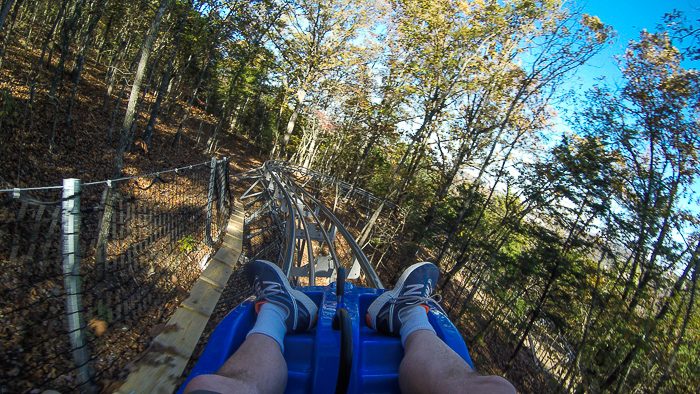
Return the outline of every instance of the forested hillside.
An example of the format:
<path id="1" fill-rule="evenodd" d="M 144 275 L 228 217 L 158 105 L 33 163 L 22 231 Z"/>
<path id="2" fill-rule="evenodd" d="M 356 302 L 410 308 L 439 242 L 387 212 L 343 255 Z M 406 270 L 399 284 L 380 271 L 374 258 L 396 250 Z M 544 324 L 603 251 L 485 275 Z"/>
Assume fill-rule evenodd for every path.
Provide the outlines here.
<path id="1" fill-rule="evenodd" d="M 405 227 L 393 241 L 368 240 L 379 261 L 399 268 L 420 260 L 434 261 L 442 270 L 440 288 L 447 296 L 444 305 L 464 335 L 478 369 L 512 378 L 521 391 L 540 392 L 544 387 L 522 381 L 521 358 L 537 364 L 538 382 L 564 392 L 694 392 L 700 384 L 699 305 L 700 237 L 698 204 L 700 77 L 696 70 L 682 68 L 683 60 L 700 60 L 700 30 L 681 13 L 668 14 L 655 32 L 642 31 L 621 58 L 623 84 L 614 90 L 602 81 L 582 97 L 569 97 L 567 83 L 588 60 L 615 39 L 615 31 L 596 17 L 579 12 L 575 5 L 554 0 L 433 0 L 223 1 L 167 0 L 4 0 L 0 11 L 0 179 L 2 188 L 54 185 L 67 176 L 95 181 L 200 162 L 203 155 L 228 155 L 237 143 L 238 162 L 255 157 L 283 159 L 326 173 L 395 202 L 406 211 Z M 567 97 L 574 112 L 568 132 L 560 132 L 557 105 Z M 532 337 L 552 345 L 535 348 Z"/>

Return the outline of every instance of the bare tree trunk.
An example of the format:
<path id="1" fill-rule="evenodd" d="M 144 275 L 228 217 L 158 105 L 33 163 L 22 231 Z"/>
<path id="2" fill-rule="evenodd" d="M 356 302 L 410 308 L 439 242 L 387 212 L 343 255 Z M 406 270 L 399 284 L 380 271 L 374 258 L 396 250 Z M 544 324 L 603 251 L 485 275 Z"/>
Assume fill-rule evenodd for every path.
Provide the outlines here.
<path id="1" fill-rule="evenodd" d="M 120 105 L 128 83 L 128 78 L 124 77 L 121 89 L 112 113 L 108 134 L 107 139 L 108 146 L 112 144 L 113 131 Z"/>
<path id="2" fill-rule="evenodd" d="M 476 147 L 476 143 L 479 135 L 489 132 L 490 128 L 484 130 L 475 132 L 469 140 L 464 140 L 461 144 L 458 153 L 453 162 L 452 166 L 443 180 L 424 218 L 424 224 L 425 232 L 417 233 L 418 237 L 413 241 L 419 241 L 421 236 L 426 234 L 432 226 L 437 210 L 442 201 L 447 197 L 449 190 L 463 164 L 471 158 L 473 151 Z"/>
<path id="3" fill-rule="evenodd" d="M 71 121 L 72 111 L 77 92 L 78 87 L 83 69 L 84 64 L 87 51 L 90 45 L 92 35 L 102 15 L 104 8 L 106 7 L 110 0 L 101 0 L 96 4 L 94 6 L 94 13 L 92 14 L 88 23 L 88 27 L 83 41 L 82 48 L 78 61 L 76 63 L 72 73 L 73 77 L 73 85 L 72 94 L 66 116 L 66 124 L 69 129 L 71 126 Z"/>
<path id="4" fill-rule="evenodd" d="M 695 297 L 697 289 L 698 275 L 698 271 L 700 271 L 700 260 L 696 257 L 692 275 L 690 297 L 679 335 L 674 345 L 671 358 L 669 362 L 665 364 L 663 373 L 661 377 L 658 381 L 653 391 L 654 393 L 658 393 L 659 391 L 666 383 L 670 378 L 669 373 L 674 368 L 677 361 L 679 350 L 687 329 L 693 310 L 695 302 Z"/>
<path id="5" fill-rule="evenodd" d="M 3 42 L 2 48 L 0 51 L 0 69 L 1 71 L 4 62 L 6 51 L 7 46 L 13 29 L 15 25 L 16 20 L 19 10 L 22 6 L 23 0 L 20 0 L 16 2 L 11 18 L 11 21 L 8 30 L 5 35 Z"/>
<path id="6" fill-rule="evenodd" d="M 286 89 L 282 96 L 279 112 L 275 122 L 273 133 L 273 147 L 270 154 L 270 157 L 275 157 L 275 155 L 280 146 L 279 141 L 279 131 L 280 119 L 282 118 L 283 112 L 285 105 Z"/>
<path id="7" fill-rule="evenodd" d="M 435 265 L 439 267 L 442 260 L 453 239 L 454 238 L 458 228 L 462 221 L 470 205 L 470 200 L 465 200 L 456 219 L 452 224 L 448 232 L 448 236 L 442 246 L 438 255 L 435 260 Z M 457 265 L 448 273 L 445 283 L 443 287 L 447 285 L 452 277 L 463 267 Z"/>
<path id="8" fill-rule="evenodd" d="M 58 14 L 45 40 L 42 48 L 42 52 L 38 63 L 32 77 L 32 81 L 30 89 L 29 101 L 27 103 L 27 107 L 25 107 L 25 114 L 24 118 L 27 119 L 27 115 L 26 113 L 28 108 L 33 108 L 34 101 L 36 89 L 36 85 L 39 72 L 43 64 L 43 60 L 47 49 L 52 39 L 59 22 L 62 18 L 64 13 L 67 6 L 68 0 L 64 0 L 62 4 Z"/>
<path id="9" fill-rule="evenodd" d="M 305 136 L 306 142 L 304 149 L 299 152 L 304 157 L 304 161 L 302 166 L 306 168 L 311 168 L 314 162 L 320 136 L 322 129 L 321 119 L 317 116 L 311 119 L 311 129 L 309 133 Z M 322 110 L 325 111 L 327 110 L 327 105 L 325 105 Z M 304 129 L 308 130 L 308 127 Z"/>
<path id="10" fill-rule="evenodd" d="M 116 82 L 119 64 L 121 64 L 123 56 L 128 52 L 128 48 L 130 44 L 131 38 L 130 36 L 127 41 L 124 42 L 124 46 L 118 51 L 117 55 L 113 57 L 111 62 L 108 68 L 107 88 L 102 108 L 102 112 L 106 112 L 108 108 L 109 102 L 114 84 Z"/>
<path id="11" fill-rule="evenodd" d="M 608 389 L 617 381 L 616 392 L 620 392 L 625 383 L 631 369 L 633 363 L 639 354 L 642 345 L 657 326 L 653 324 L 647 323 L 641 335 L 634 341 L 634 345 L 632 349 L 628 351 L 622 362 L 618 365 L 601 385 L 601 391 Z M 675 282 L 669 295 L 665 298 L 665 302 L 659 311 L 653 318 L 654 321 L 662 321 L 671 308 L 671 301 L 674 297 L 682 288 L 686 281 L 687 274 L 692 266 L 694 274 L 700 269 L 700 243 L 699 241 L 688 265 L 681 276 Z"/>
<path id="12" fill-rule="evenodd" d="M 48 94 L 49 102 L 54 105 L 54 118 L 51 135 L 49 148 L 49 152 L 53 153 L 54 149 L 55 137 L 58 120 L 59 102 L 55 97 L 56 91 L 59 87 L 59 83 L 61 80 L 66 59 L 70 51 L 70 47 L 72 43 L 75 31 L 77 30 L 79 20 L 86 0 L 81 0 L 74 4 L 70 13 L 70 18 L 64 22 L 61 43 L 61 53 L 57 67 L 55 71 L 53 82 Z"/>
<path id="13" fill-rule="evenodd" d="M 0 10 L 0 31 L 1 31 L 5 21 L 15 1 L 16 0 L 6 0 L 1 9 Z"/>
<path id="14" fill-rule="evenodd" d="M 377 141 L 380 135 L 379 126 L 377 126 L 377 130 L 370 134 L 369 138 L 363 148 L 363 150 L 359 160 L 354 170 L 352 175 L 353 177 L 350 183 L 354 186 L 357 182 L 363 170 L 368 157 Z"/>
<path id="15" fill-rule="evenodd" d="M 647 264 L 647 268 L 636 286 L 628 307 L 628 312 L 634 311 L 643 292 L 646 288 L 656 271 L 656 260 L 659 255 L 666 246 L 665 240 L 669 231 L 672 209 L 674 203 L 680 180 L 680 172 L 672 184 L 670 196 L 668 198 L 668 203 L 663 215 L 663 223 L 661 227 L 661 230 L 653 247 L 651 255 Z"/>
<path id="16" fill-rule="evenodd" d="M 177 101 L 180 95 L 179 91 L 184 74 L 184 71 L 177 73 L 177 77 L 174 81 L 172 78 L 167 87 L 163 107 L 165 116 L 168 117 L 170 116 Z M 187 70 L 195 57 L 190 53 L 184 66 L 179 68 L 182 70 Z M 173 98 L 171 95 L 174 92 L 176 92 Z"/>
<path id="17" fill-rule="evenodd" d="M 254 133 L 254 129 L 257 121 L 259 110 L 260 112 L 260 101 L 262 94 L 262 88 L 258 87 L 258 90 L 252 112 L 250 126 L 246 130 L 245 136 L 246 142 L 245 152 L 244 155 L 247 156 L 248 154 L 248 150 L 251 144 L 251 138 L 253 141 L 253 145 L 255 144 L 254 140 L 255 139 L 251 137 L 251 133 Z M 239 118 L 244 115 L 242 113 L 237 116 Z M 255 133 L 256 137 L 259 133 Z"/>
<path id="18" fill-rule="evenodd" d="M 598 260 L 596 275 L 596 280 L 592 291 L 591 292 L 591 301 L 586 313 L 586 314 L 583 324 L 583 332 L 581 336 L 581 339 L 578 344 L 574 349 L 574 359 L 571 361 L 570 366 L 564 376 L 563 381 L 565 382 L 570 381 L 566 392 L 572 392 L 572 388 L 576 383 L 576 378 L 571 376 L 576 368 L 580 368 L 580 363 L 581 357 L 593 325 L 595 321 L 593 316 L 595 311 L 599 309 L 600 304 L 599 297 L 599 289 L 601 281 L 601 277 L 602 273 L 601 269 L 603 261 L 607 258 L 607 252 L 603 252 Z"/>
<path id="19" fill-rule="evenodd" d="M 329 158 L 327 162 L 323 167 L 330 169 L 331 176 L 338 177 L 339 172 L 335 165 L 337 159 L 339 155 L 340 149 L 344 144 L 346 136 L 344 132 L 336 143 L 332 154 Z"/>
<path id="20" fill-rule="evenodd" d="M 97 54 L 95 58 L 95 65 L 97 65 L 101 59 L 104 52 L 104 48 L 105 44 L 109 41 L 108 38 L 116 16 L 116 12 L 112 12 L 110 15 L 108 20 L 105 26 L 104 33 L 101 37 L 101 42 L 96 46 L 98 47 Z"/>
<path id="21" fill-rule="evenodd" d="M 133 60 L 128 71 L 123 79 L 122 86 L 113 111 L 110 123 L 108 134 L 108 144 L 112 145 L 111 144 L 112 140 L 112 135 L 117 114 L 122 101 L 123 96 L 125 92 L 128 82 L 128 76 L 136 65 L 139 59 L 144 48 L 145 41 L 142 43 L 140 48 Z"/>
<path id="22" fill-rule="evenodd" d="M 483 204 L 479 215 L 471 227 L 472 230 L 466 244 L 471 244 L 472 236 L 484 215 L 491 199 L 503 174 L 503 170 L 514 148 L 516 143 L 523 134 L 519 134 L 511 144 L 509 151 L 502 161 L 502 165 L 490 189 L 489 196 Z M 498 135 L 494 139 L 489 153 L 485 159 L 476 178 L 469 191 L 467 198 L 467 202 L 470 204 L 478 186 L 487 169 L 492 163 L 491 159 L 495 153 L 496 147 L 505 128 L 505 121 L 500 124 Z M 443 286 L 447 285 L 454 275 L 462 266 L 455 266 L 449 273 Z M 506 116 L 506 119 L 509 119 L 514 106 L 512 106 Z"/>
<path id="23" fill-rule="evenodd" d="M 161 81 L 154 106 L 153 106 L 148 124 L 144 133 L 144 141 L 147 147 L 150 147 L 152 139 L 153 132 L 157 118 L 160 112 L 166 89 L 170 83 L 171 76 L 173 69 L 182 34 L 188 14 L 192 6 L 193 0 L 188 0 L 187 5 L 180 16 L 177 30 L 168 61 L 168 65 Z"/>
<path id="24" fill-rule="evenodd" d="M 212 93 L 213 89 L 212 87 L 207 93 L 204 110 L 205 118 L 200 120 L 200 123 L 196 137 L 196 145 L 194 146 L 198 146 L 200 141 L 201 136 L 203 129 L 203 125 L 205 121 L 206 117 L 206 115 L 208 112 L 210 100 Z"/>
<path id="25" fill-rule="evenodd" d="M 246 97 L 246 99 L 242 107 L 238 104 L 236 107 L 235 113 L 231 114 L 231 119 L 230 123 L 229 130 L 233 135 L 238 135 L 237 131 L 237 127 L 239 120 L 243 115 L 248 107 L 247 106 L 250 101 L 250 97 Z"/>
<path id="26" fill-rule="evenodd" d="M 295 124 L 297 118 L 301 110 L 306 95 L 305 86 L 299 88 L 297 95 L 297 102 L 288 122 L 285 134 L 284 134 L 280 152 L 280 159 L 285 160 L 288 154 L 287 150 L 287 146 L 291 137 Z"/>
<path id="27" fill-rule="evenodd" d="M 171 146 L 174 148 L 178 146 L 181 139 L 184 124 L 188 118 L 191 108 L 200 86 L 209 63 L 218 44 L 218 38 L 212 45 L 208 54 L 202 66 L 202 69 L 200 73 L 194 89 L 190 97 L 186 107 L 185 112 L 178 127 L 178 130 Z"/>
<path id="28" fill-rule="evenodd" d="M 154 72 L 162 54 L 161 48 L 157 49 L 158 54 L 152 65 L 152 67 L 140 101 L 137 109 L 135 113 L 134 120 L 129 131 L 129 135 L 126 150 L 129 152 L 134 145 L 135 135 L 135 130 L 138 123 L 139 116 L 147 95 L 152 79 Z"/>
<path id="29" fill-rule="evenodd" d="M 535 307 L 532 312 L 529 320 L 513 353 L 509 359 L 505 371 L 507 372 L 513 365 L 516 358 L 523 346 L 535 322 L 539 317 L 543 306 L 548 296 L 552 285 L 558 276 L 559 272 L 559 259 L 553 268 L 548 279 L 544 289 L 537 302 Z"/>
<path id="30" fill-rule="evenodd" d="M 162 1 L 148 30 L 144 39 L 144 43 L 131 92 L 127 109 L 121 131 L 121 142 L 115 157 L 115 161 L 112 173 L 112 178 L 117 178 L 121 172 L 123 161 L 123 156 L 128 140 L 128 136 L 133 120 L 137 100 L 141 89 L 141 85 L 145 72 L 148 59 L 152 50 L 153 42 L 160 23 L 167 6 L 171 0 L 162 0 Z"/>
<path id="31" fill-rule="evenodd" d="M 27 30 L 27 34 L 25 38 L 26 45 L 25 46 L 25 56 L 27 53 L 27 51 L 31 41 L 31 47 L 33 50 L 36 38 L 33 40 L 29 39 L 33 37 L 33 30 L 37 15 L 40 7 L 34 7 L 34 11 L 30 21 L 26 23 L 29 27 Z M 48 9 L 50 4 L 47 1 L 45 4 L 44 10 Z M 45 18 L 43 21 L 45 22 Z"/>
<path id="32" fill-rule="evenodd" d="M 54 75 L 54 79 L 51 87 L 49 91 L 49 99 L 53 100 L 54 95 L 63 73 L 63 70 L 66 59 L 70 51 L 70 47 L 72 43 L 75 31 L 76 31 L 80 17 L 82 13 L 82 9 L 86 0 L 79 0 L 74 6 L 70 13 L 70 18 L 64 23 L 61 44 L 61 53 L 57 67 Z"/>

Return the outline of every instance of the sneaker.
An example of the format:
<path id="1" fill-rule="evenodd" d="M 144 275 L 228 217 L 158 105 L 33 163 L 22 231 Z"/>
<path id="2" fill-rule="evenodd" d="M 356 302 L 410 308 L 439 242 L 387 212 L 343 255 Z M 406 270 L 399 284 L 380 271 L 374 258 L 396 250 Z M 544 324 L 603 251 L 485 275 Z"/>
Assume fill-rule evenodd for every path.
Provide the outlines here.
<path id="1" fill-rule="evenodd" d="M 412 264 L 401 276 L 393 290 L 385 292 L 378 296 L 368 308 L 366 319 L 368 327 L 382 333 L 394 336 L 399 336 L 402 325 L 400 314 L 406 307 L 418 305 L 423 306 L 427 313 L 429 309 L 428 303 L 432 303 L 438 307 L 437 301 L 431 298 L 432 291 L 437 282 L 439 271 L 434 264 L 427 262 Z"/>
<path id="2" fill-rule="evenodd" d="M 259 312 L 261 306 L 267 302 L 280 306 L 287 311 L 285 322 L 288 333 L 302 332 L 311 329 L 316 323 L 318 312 L 318 307 L 306 294 L 292 288 L 282 270 L 277 266 L 267 261 L 258 260 L 247 264 L 246 269 L 246 275 L 249 283 L 254 289 L 256 297 L 254 301 L 256 312 Z"/>

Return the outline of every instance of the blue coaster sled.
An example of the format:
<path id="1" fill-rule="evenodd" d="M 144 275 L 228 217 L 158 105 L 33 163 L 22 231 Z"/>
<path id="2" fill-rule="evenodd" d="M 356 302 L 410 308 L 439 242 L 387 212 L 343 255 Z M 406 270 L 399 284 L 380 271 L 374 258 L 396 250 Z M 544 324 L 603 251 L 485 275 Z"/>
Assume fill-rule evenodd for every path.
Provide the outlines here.
<path id="1" fill-rule="evenodd" d="M 328 393 L 332 392 L 367 393 L 399 393 L 398 372 L 404 351 L 399 338 L 383 335 L 367 327 L 365 317 L 368 308 L 375 298 L 386 290 L 358 287 L 348 283 L 340 285 L 340 298 L 336 292 L 337 281 L 327 286 L 296 287 L 311 298 L 319 307 L 318 325 L 310 331 L 286 336 L 284 357 L 288 368 L 288 380 L 285 393 Z M 191 379 L 198 375 L 215 373 L 239 347 L 255 323 L 256 315 L 252 301 L 246 301 L 234 309 L 224 318 L 213 332 L 205 349 L 197 363 L 178 393 L 182 393 L 183 389 Z M 432 306 L 428 317 L 438 336 L 473 368 L 467 348 L 460 334 L 445 314 Z M 339 312 L 342 308 L 348 312 Z"/>

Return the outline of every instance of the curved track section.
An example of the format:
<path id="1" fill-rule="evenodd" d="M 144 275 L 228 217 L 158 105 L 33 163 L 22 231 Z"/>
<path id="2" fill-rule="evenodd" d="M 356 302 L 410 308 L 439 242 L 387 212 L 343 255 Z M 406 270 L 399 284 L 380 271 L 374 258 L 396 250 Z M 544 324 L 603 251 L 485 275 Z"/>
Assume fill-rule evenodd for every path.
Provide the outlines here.
<path id="1" fill-rule="evenodd" d="M 245 220 L 246 232 L 244 239 L 244 249 L 249 260 L 262 259 L 278 263 L 289 278 L 297 284 L 317 285 L 317 279 L 326 278 L 333 282 L 340 267 L 346 267 L 347 279 L 357 279 L 362 275 L 368 287 L 384 288 L 377 274 L 353 236 L 336 216 L 339 206 L 347 205 L 349 200 L 366 202 L 364 209 L 345 219 L 364 224 L 362 233 L 369 232 L 382 209 L 397 209 L 391 202 L 380 200 L 366 191 L 337 180 L 324 174 L 282 161 L 268 161 L 262 167 L 232 176 L 237 183 L 246 182 L 251 184 L 239 199 L 245 204 L 248 215 Z"/>

